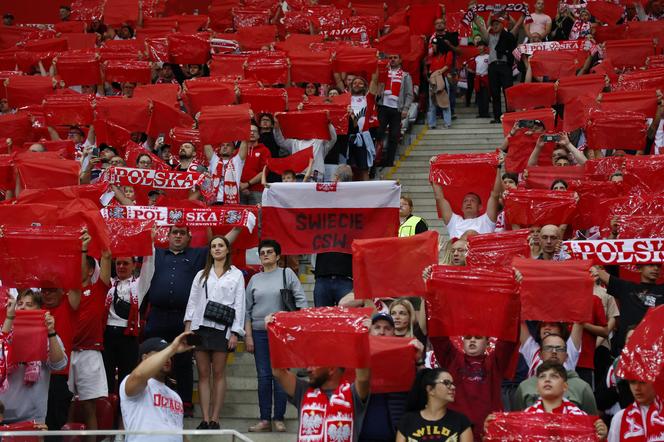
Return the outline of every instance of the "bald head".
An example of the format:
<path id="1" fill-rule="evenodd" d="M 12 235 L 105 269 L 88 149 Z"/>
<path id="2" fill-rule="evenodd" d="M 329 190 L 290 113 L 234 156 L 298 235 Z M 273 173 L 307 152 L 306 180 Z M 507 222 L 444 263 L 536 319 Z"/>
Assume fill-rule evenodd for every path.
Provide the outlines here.
<path id="1" fill-rule="evenodd" d="M 558 226 L 554 225 L 545 225 L 540 232 L 540 241 L 542 249 L 544 259 L 553 259 L 553 255 L 557 252 L 557 248 L 559 244 L 560 238 L 560 232 Z"/>
<path id="2" fill-rule="evenodd" d="M 46 152 L 46 149 L 44 145 L 40 143 L 33 143 L 29 148 L 28 150 L 31 152 Z"/>

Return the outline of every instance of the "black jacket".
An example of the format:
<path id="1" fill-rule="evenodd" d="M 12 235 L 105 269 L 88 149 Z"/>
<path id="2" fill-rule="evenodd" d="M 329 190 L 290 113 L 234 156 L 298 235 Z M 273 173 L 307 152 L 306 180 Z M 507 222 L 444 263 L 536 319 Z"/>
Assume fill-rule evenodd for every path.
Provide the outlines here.
<path id="1" fill-rule="evenodd" d="M 496 45 L 495 50 L 496 54 L 499 59 L 504 56 L 507 58 L 507 62 L 511 64 L 514 62 L 514 57 L 512 53 L 517 46 L 517 41 L 515 36 L 511 33 L 505 30 L 502 30 L 498 42 Z"/>

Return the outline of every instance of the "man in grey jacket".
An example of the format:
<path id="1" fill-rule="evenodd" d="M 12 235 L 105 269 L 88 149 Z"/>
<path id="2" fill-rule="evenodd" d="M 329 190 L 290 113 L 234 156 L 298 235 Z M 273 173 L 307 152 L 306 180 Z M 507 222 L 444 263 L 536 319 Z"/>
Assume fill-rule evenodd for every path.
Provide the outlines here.
<path id="1" fill-rule="evenodd" d="M 387 71 L 384 77 L 384 82 L 379 85 L 378 117 L 379 123 L 378 138 L 382 140 L 388 127 L 389 127 L 387 144 L 383 158 L 379 166 L 382 167 L 389 167 L 393 166 L 398 144 L 401 120 L 406 117 L 414 97 L 412 78 L 408 72 L 403 71 L 401 56 L 397 54 L 393 54 L 388 56 L 389 61 Z"/>

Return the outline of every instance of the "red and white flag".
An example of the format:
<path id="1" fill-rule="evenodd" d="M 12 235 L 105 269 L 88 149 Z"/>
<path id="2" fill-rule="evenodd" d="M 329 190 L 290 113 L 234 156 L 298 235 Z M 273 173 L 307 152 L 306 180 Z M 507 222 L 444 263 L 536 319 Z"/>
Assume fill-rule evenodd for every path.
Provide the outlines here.
<path id="1" fill-rule="evenodd" d="M 397 236 L 399 221 L 400 186 L 394 181 L 372 181 L 366 182 L 316 183 L 274 183 L 263 191 L 263 237 L 275 239 L 280 242 L 284 254 L 301 254 L 331 252 L 352 253 L 351 246 L 354 239 L 393 237 Z"/>
<path id="2" fill-rule="evenodd" d="M 660 263 L 664 262 L 664 238 L 636 238 L 632 239 L 607 239 L 599 240 L 567 241 L 563 243 L 566 251 L 575 259 L 588 259 L 593 260 L 595 264 L 604 265 L 631 264 L 641 264 Z"/>

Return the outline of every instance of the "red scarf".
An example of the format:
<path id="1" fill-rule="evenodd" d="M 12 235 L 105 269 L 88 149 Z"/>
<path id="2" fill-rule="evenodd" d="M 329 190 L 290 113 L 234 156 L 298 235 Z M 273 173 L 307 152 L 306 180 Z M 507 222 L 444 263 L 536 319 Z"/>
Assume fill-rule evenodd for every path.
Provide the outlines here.
<path id="1" fill-rule="evenodd" d="M 392 95 L 398 98 L 400 94 L 404 73 L 402 69 L 400 68 L 396 70 L 390 70 L 388 67 L 387 75 L 387 79 L 389 82 L 385 89 L 390 90 Z"/>
<path id="2" fill-rule="evenodd" d="M 353 397 L 350 383 L 346 382 L 339 385 L 330 398 L 320 389 L 309 388 L 303 397 L 300 414 L 300 424 L 298 432 L 298 442 L 351 442 L 353 435 L 353 418 L 354 414 Z"/>
<path id="3" fill-rule="evenodd" d="M 239 195 L 239 190 L 237 184 L 236 176 L 237 172 L 231 158 L 224 162 L 223 158 L 219 157 L 219 160 L 213 176 L 213 185 L 215 190 L 214 194 L 214 198 L 216 198 L 220 184 L 224 186 L 223 201 L 224 204 L 233 204 L 237 205 L 240 204 Z"/>
<path id="4" fill-rule="evenodd" d="M 664 438 L 664 414 L 662 408 L 662 398 L 656 397 L 654 401 L 649 405 L 645 421 L 645 429 L 643 425 L 644 420 L 642 414 L 641 407 L 635 402 L 624 410 L 620 426 L 620 440 L 625 441 L 644 442 L 648 441 L 661 440 Z"/>
<path id="5" fill-rule="evenodd" d="M 579 415 L 588 415 L 569 400 L 563 398 L 560 406 L 552 410 L 551 413 L 556 414 Z M 536 403 L 529 407 L 524 410 L 525 412 L 534 413 L 546 413 L 541 397 Z"/>
<path id="6" fill-rule="evenodd" d="M 139 312 L 138 297 L 132 290 L 132 285 L 135 279 L 133 277 L 130 282 L 130 312 L 127 321 L 127 325 L 124 332 L 124 335 L 137 337 L 140 333 L 140 325 Z M 108 292 L 106 298 L 105 304 L 107 312 L 108 312 L 113 301 L 113 294 L 119 281 L 116 280 Z"/>
<path id="7" fill-rule="evenodd" d="M 11 331 L 7 334 L 0 332 L 0 393 L 4 392 L 8 387 L 8 376 L 19 366 L 16 364 L 9 365 L 7 362 L 7 357 L 11 342 L 12 342 L 13 333 Z M 23 381 L 26 386 L 31 386 L 39 380 L 41 372 L 41 362 L 37 361 L 24 363 L 25 368 Z"/>

